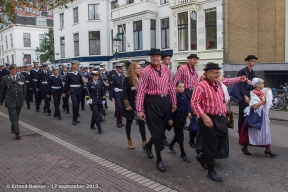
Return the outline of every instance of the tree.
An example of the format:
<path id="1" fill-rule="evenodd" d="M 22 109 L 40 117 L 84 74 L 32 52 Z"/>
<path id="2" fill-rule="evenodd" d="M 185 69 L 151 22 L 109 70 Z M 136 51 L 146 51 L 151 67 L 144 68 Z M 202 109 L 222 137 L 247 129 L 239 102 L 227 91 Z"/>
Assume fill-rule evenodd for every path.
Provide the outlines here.
<path id="1" fill-rule="evenodd" d="M 43 41 L 40 46 L 40 53 L 41 51 L 40 59 L 41 61 L 45 61 L 49 60 L 52 64 L 53 63 L 55 59 L 54 46 L 54 32 L 53 28 L 49 28 L 49 29 L 48 33 L 45 33 L 45 37 Z"/>
<path id="2" fill-rule="evenodd" d="M 41 11 L 47 11 L 47 7 L 50 7 L 48 8 L 53 9 L 57 7 L 64 8 L 68 8 L 67 5 L 69 3 L 74 1 L 76 0 L 0 0 L 0 23 L 5 23 L 4 17 L 6 16 L 12 23 L 16 23 L 17 13 L 17 9 L 26 7 L 38 9 Z"/>

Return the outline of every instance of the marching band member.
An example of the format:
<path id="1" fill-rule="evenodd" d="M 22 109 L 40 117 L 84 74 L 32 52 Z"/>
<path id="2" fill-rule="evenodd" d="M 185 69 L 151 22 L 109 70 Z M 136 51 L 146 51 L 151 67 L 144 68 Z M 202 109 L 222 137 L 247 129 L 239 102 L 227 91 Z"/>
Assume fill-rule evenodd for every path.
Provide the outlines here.
<path id="1" fill-rule="evenodd" d="M 51 116 L 50 103 L 50 99 L 46 96 L 50 93 L 49 92 L 47 84 L 48 86 L 48 79 L 50 75 L 49 71 L 48 70 L 48 63 L 46 62 L 45 61 L 42 65 L 42 70 L 39 72 L 38 77 L 38 85 L 39 93 L 41 97 L 41 99 L 44 98 L 44 102 L 45 102 L 43 109 L 45 114 L 47 110 L 48 116 Z"/>

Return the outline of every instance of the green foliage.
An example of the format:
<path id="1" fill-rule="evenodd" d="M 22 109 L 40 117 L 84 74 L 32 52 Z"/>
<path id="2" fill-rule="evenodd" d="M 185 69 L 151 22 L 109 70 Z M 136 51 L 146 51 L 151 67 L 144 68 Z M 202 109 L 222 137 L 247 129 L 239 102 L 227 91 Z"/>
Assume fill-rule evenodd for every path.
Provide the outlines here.
<path id="1" fill-rule="evenodd" d="M 43 62 L 48 60 L 52 63 L 54 63 L 55 58 L 54 47 L 54 32 L 53 28 L 49 28 L 49 29 L 48 33 L 45 33 L 45 37 L 41 45 L 40 46 L 40 50 L 41 54 L 40 57 L 40 61 Z"/>
<path id="2" fill-rule="evenodd" d="M 64 9 L 67 8 L 67 4 L 76 0 L 0 0 L 0 10 L 1 14 L 0 23 L 4 23 L 3 16 L 6 15 L 12 23 L 16 23 L 16 15 L 17 17 L 16 11 L 17 9 L 27 7 L 31 8 L 40 9 L 40 11 L 46 11 L 46 9 L 44 8 L 50 7 L 48 8 L 53 9 L 57 7 L 64 8 Z"/>

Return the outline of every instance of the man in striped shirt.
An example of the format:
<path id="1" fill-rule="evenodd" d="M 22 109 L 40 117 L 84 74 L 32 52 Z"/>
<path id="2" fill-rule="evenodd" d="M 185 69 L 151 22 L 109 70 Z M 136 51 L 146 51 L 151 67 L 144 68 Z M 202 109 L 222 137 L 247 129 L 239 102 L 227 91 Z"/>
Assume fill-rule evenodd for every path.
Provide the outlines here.
<path id="1" fill-rule="evenodd" d="M 206 78 L 198 84 L 194 90 L 190 105 L 194 113 L 199 119 L 199 124 L 200 134 L 202 141 L 204 151 L 205 152 L 195 158 L 201 165 L 204 168 L 208 167 L 208 173 L 207 177 L 214 181 L 221 182 L 224 180 L 214 171 L 215 154 L 216 156 L 217 151 L 225 147 L 228 135 L 227 134 L 228 130 L 226 118 L 225 116 L 226 112 L 225 96 L 221 85 L 218 81 L 220 74 L 220 69 L 219 65 L 211 62 L 209 62 L 204 70 Z M 222 83 L 227 84 L 231 84 L 246 80 L 248 79 L 244 76 L 236 78 L 228 79 L 222 79 Z"/>
<path id="2" fill-rule="evenodd" d="M 152 159 L 153 155 L 151 149 L 154 142 L 157 159 L 156 165 L 159 171 L 164 172 L 166 171 L 166 167 L 164 165 L 162 161 L 161 155 L 161 151 L 164 149 L 163 138 L 164 129 L 167 122 L 169 106 L 169 97 L 172 104 L 172 112 L 176 111 L 176 95 L 174 89 L 171 72 L 165 65 L 161 65 L 161 53 L 160 49 L 151 49 L 150 54 L 151 64 L 146 67 L 140 74 L 139 86 L 137 91 L 136 102 L 137 115 L 140 120 L 144 120 L 146 118 L 147 125 L 152 137 L 151 137 L 149 141 L 145 147 L 148 158 Z"/>

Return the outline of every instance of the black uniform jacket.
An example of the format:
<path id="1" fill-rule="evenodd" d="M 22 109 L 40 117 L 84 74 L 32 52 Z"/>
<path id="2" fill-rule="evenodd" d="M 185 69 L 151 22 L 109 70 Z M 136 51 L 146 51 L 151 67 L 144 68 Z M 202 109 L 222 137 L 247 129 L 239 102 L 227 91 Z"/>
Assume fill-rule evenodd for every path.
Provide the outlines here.
<path id="1" fill-rule="evenodd" d="M 93 80 L 91 80 L 87 82 L 86 94 L 86 97 L 90 97 L 93 101 L 93 105 L 100 105 L 105 98 L 104 85 L 102 81 L 98 80 L 97 79 L 96 85 Z"/>
<path id="2" fill-rule="evenodd" d="M 250 91 L 254 90 L 253 86 L 251 85 L 249 85 L 247 90 L 245 90 L 245 86 L 246 82 L 242 82 L 238 83 L 238 88 L 239 92 L 242 97 L 246 95 L 250 98 Z M 247 76 L 248 79 L 251 80 L 256 77 L 256 76 L 255 72 L 251 69 L 251 73 L 248 68 L 249 67 L 246 67 L 242 69 L 238 72 L 237 76 L 243 76 L 243 75 Z"/>
<path id="3" fill-rule="evenodd" d="M 62 81 L 60 77 L 60 75 L 54 76 L 55 75 L 51 75 L 48 80 L 48 88 L 49 94 L 59 94 L 64 93 L 64 90 Z"/>
<path id="4" fill-rule="evenodd" d="M 122 107 L 123 117 L 129 118 L 130 119 L 134 119 L 134 113 L 136 110 L 136 106 L 135 101 L 136 99 L 137 87 L 133 86 L 130 81 L 130 77 L 129 76 L 125 76 L 123 82 L 123 101 L 124 107 Z M 132 110 L 127 111 L 126 108 L 127 107 L 131 106 Z"/>
<path id="5" fill-rule="evenodd" d="M 70 72 L 66 75 L 66 79 L 64 87 L 64 92 L 66 93 L 68 92 L 76 94 L 81 94 L 83 89 L 84 82 L 79 72 L 78 72 L 75 74 L 74 72 Z"/>
<path id="6" fill-rule="evenodd" d="M 121 74 L 120 75 L 116 73 L 117 74 L 112 75 L 110 83 L 109 87 L 110 85 L 109 99 L 115 98 L 120 99 L 122 99 L 123 89 L 123 80 L 124 76 L 125 75 Z"/>
<path id="7" fill-rule="evenodd" d="M 25 77 L 26 85 L 26 89 L 32 88 L 32 80 L 30 74 L 30 72 L 27 73 L 26 71 L 22 72 L 21 75 L 23 75 Z"/>

